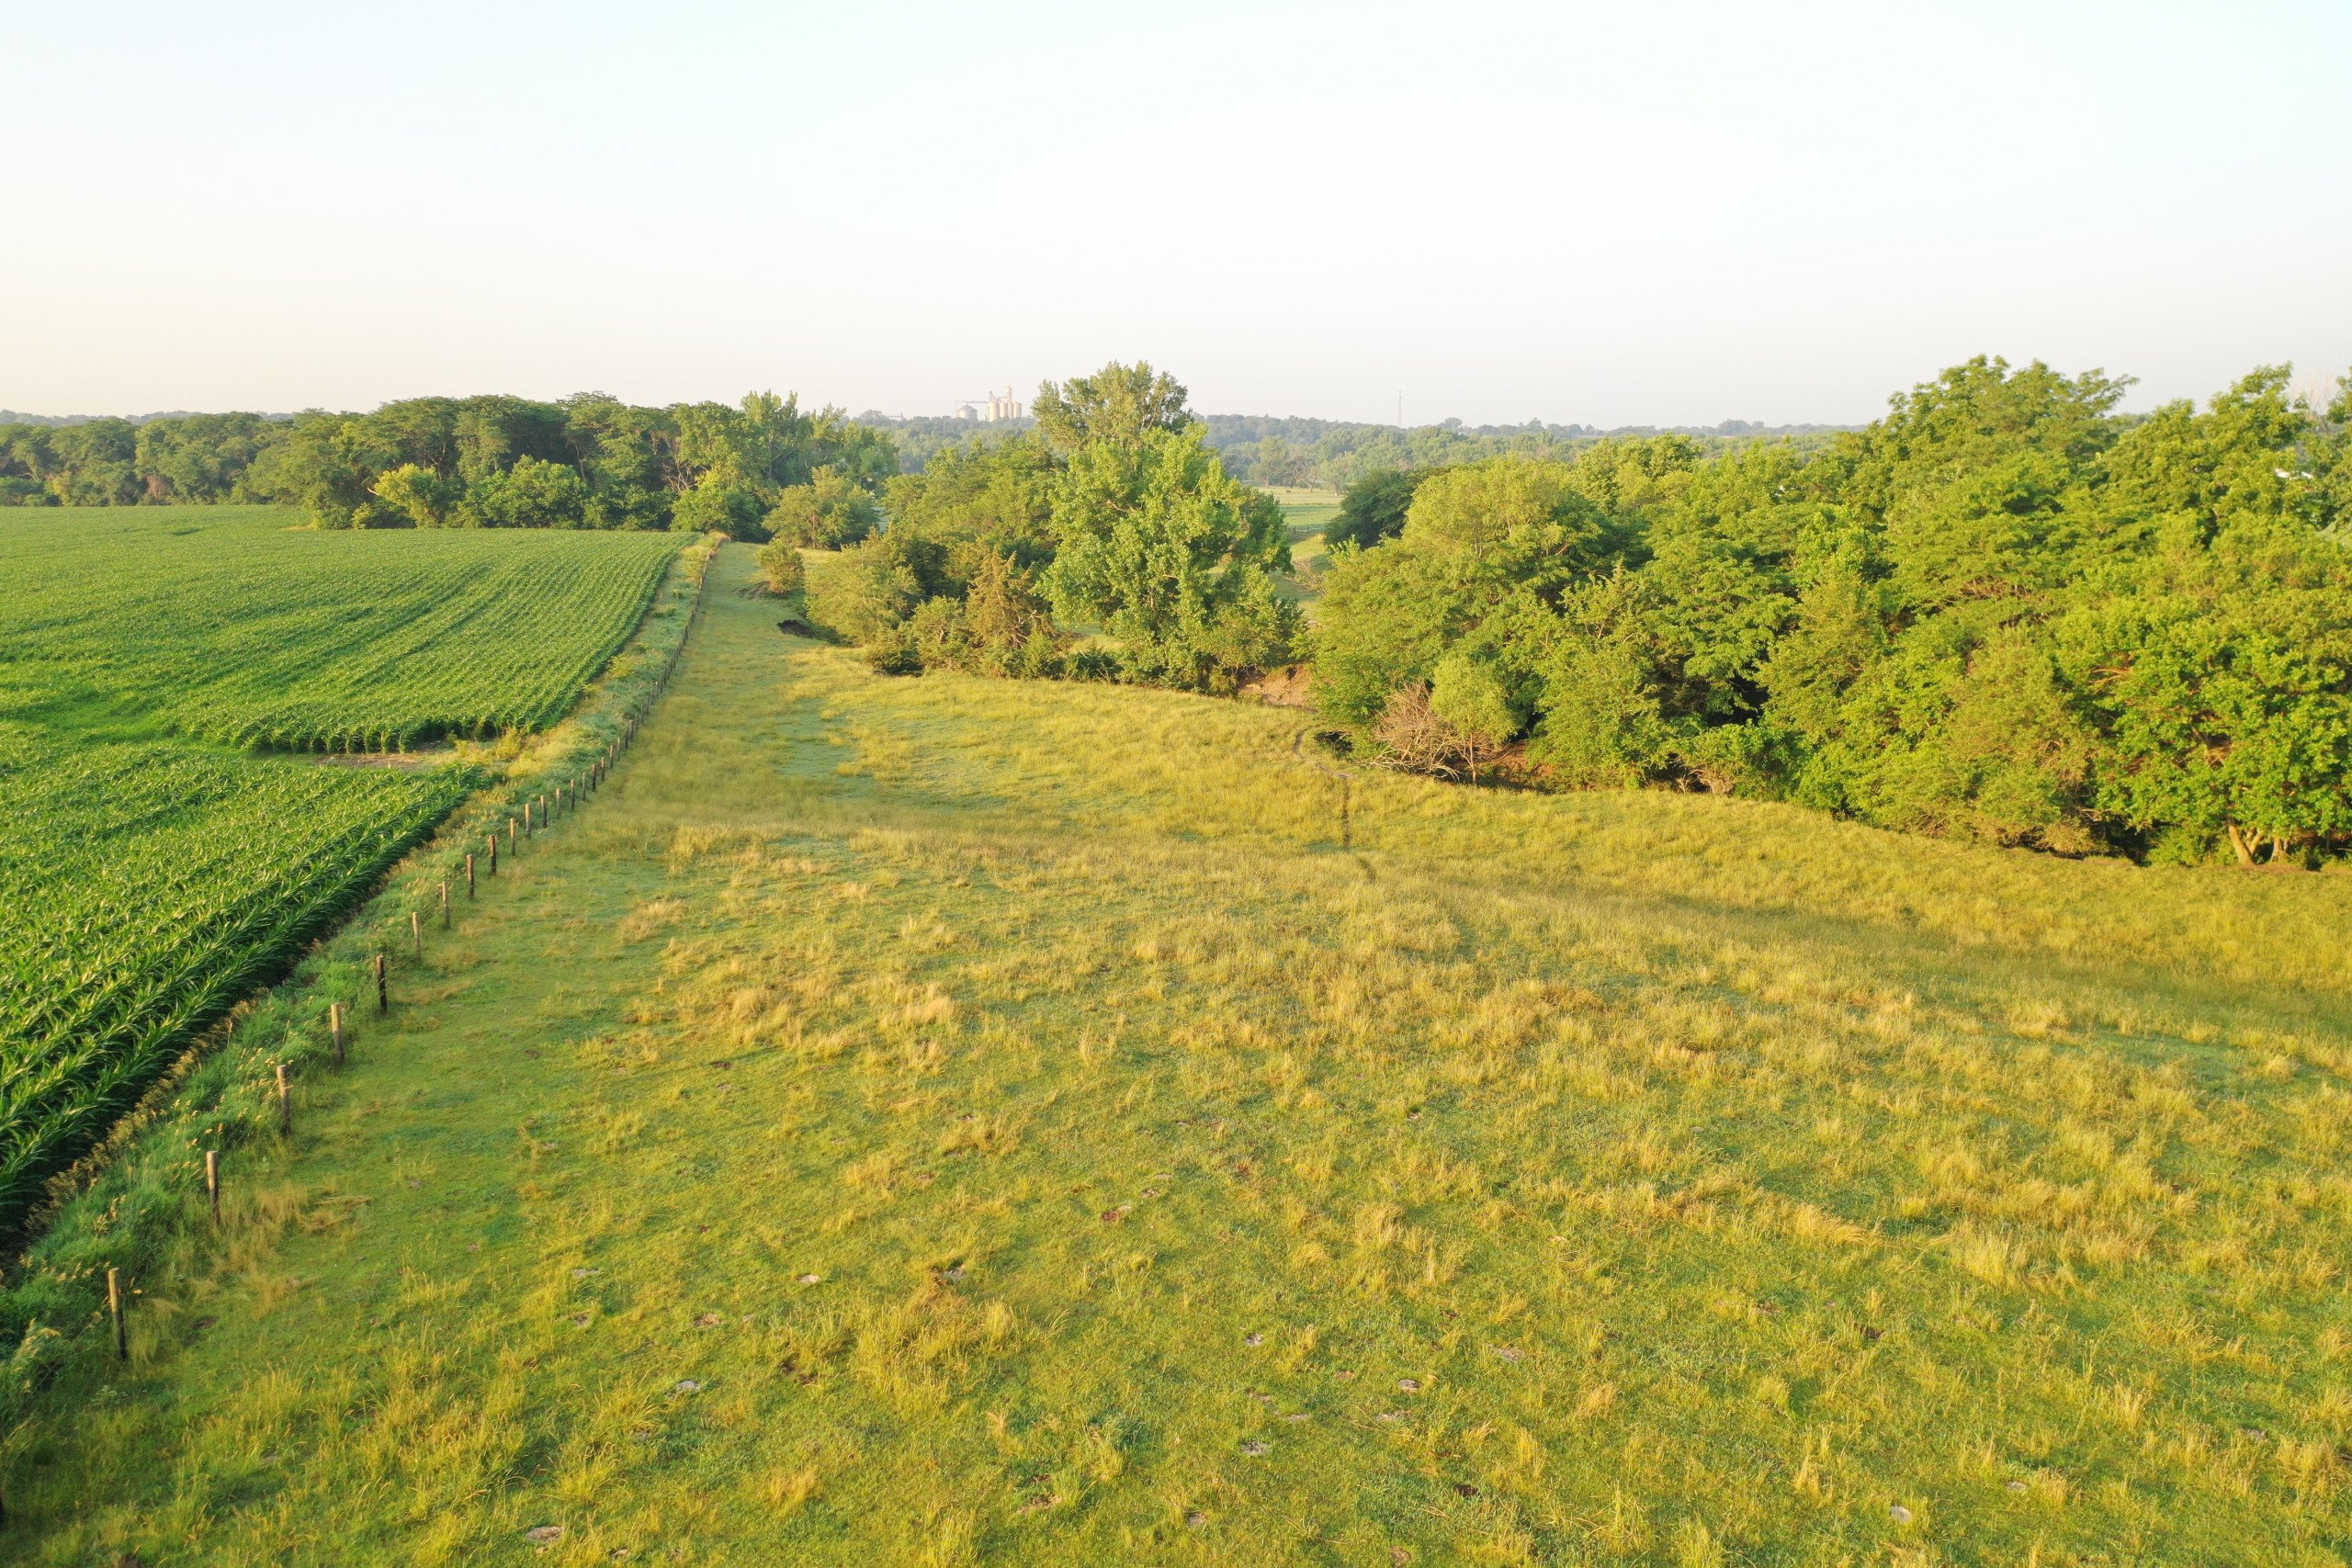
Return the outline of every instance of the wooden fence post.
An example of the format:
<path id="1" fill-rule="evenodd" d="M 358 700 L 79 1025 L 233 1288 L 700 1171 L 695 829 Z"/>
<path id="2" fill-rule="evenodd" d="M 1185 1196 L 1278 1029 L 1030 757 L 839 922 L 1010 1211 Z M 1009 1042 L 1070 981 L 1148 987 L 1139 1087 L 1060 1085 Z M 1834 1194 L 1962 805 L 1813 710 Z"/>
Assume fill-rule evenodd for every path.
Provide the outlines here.
<path id="1" fill-rule="evenodd" d="M 126 1314 L 118 1269 L 109 1266 L 107 1274 L 107 1298 L 115 1336 L 119 1360 L 129 1360 Z"/>
<path id="2" fill-rule="evenodd" d="M 423 953 L 421 911 L 411 909 L 411 925 L 414 956 L 421 961 Z"/>
<path id="3" fill-rule="evenodd" d="M 213 1222 L 217 1229 L 220 1224 L 219 1163 L 219 1150 L 207 1150 L 205 1161 L 205 1177 L 209 1203 Z"/>
<path id="4" fill-rule="evenodd" d="M 466 878 L 469 900 L 472 899 L 476 897 L 475 856 L 469 852 L 466 857 Z"/>
<path id="5" fill-rule="evenodd" d="M 339 1066 L 343 1066 L 346 1059 L 343 1017 L 343 1004 L 333 1000 L 330 1004 L 330 1021 L 331 1041 L 334 1062 Z"/>
<path id="6" fill-rule="evenodd" d="M 276 1087 L 280 1111 L 281 1134 L 290 1137 L 292 1127 L 290 1099 L 290 1089 L 286 1065 L 281 1062 L 276 1065 Z"/>
<path id="7" fill-rule="evenodd" d="M 498 862 L 498 840 L 496 832 L 492 831 L 488 837 L 489 855 L 488 874 L 493 877 L 497 874 Z"/>

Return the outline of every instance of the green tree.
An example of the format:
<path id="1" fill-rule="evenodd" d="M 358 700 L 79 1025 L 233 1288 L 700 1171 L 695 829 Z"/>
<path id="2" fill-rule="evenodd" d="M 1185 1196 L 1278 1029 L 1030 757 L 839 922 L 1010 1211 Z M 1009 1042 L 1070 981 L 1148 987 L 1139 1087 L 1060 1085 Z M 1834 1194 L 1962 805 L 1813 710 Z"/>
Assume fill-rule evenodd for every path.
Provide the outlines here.
<path id="1" fill-rule="evenodd" d="M 766 514 L 764 526 L 771 536 L 809 547 L 838 549 L 864 539 L 875 532 L 882 514 L 875 499 L 848 477 L 831 468 L 818 469 L 808 483 L 784 488 Z"/>
<path id="2" fill-rule="evenodd" d="M 1053 556 L 1052 490 L 1058 465 L 1041 436 L 1023 435 L 976 447 L 944 449 L 920 471 L 891 479 L 886 495 L 893 531 L 908 530 L 947 545 L 952 555 L 966 558 L 964 578 L 973 575 L 981 554 L 1003 555 L 1028 571 L 1038 569 Z"/>
<path id="3" fill-rule="evenodd" d="M 2222 843 L 2245 865 L 2352 837 L 2352 562 L 2340 543 L 2291 516 L 2238 517 L 2206 542 L 2200 517 L 2175 513 L 2163 527 L 2158 555 L 2131 591 L 2088 602 L 2060 625 L 2057 634 L 2100 739 L 2095 761 L 2097 803 L 2177 858 Z"/>
<path id="4" fill-rule="evenodd" d="M 1431 470 L 1374 469 L 1363 474 L 1347 486 L 1335 521 L 1324 530 L 1327 544 L 1335 548 L 1345 544 L 1366 549 L 1402 532 L 1414 494 Z"/>
<path id="5" fill-rule="evenodd" d="M 1522 617 L 1558 603 L 1575 583 L 1623 559 L 1629 542 L 1625 530 L 1577 491 L 1568 465 L 1498 457 L 1431 474 L 1419 482 L 1402 533 L 1378 549 L 1342 549 L 1335 560 L 1315 635 L 1315 678 L 1320 707 L 1331 718 L 1364 734 L 1392 696 L 1411 685 L 1431 683 L 1446 653 L 1506 611 Z M 1536 663 L 1522 635 L 1489 640 L 1512 673 L 1514 705 L 1528 705 Z"/>
<path id="6" fill-rule="evenodd" d="M 730 468 L 720 468 L 707 471 L 695 484 L 677 497 L 673 506 L 673 527 L 697 532 L 718 532 L 735 539 L 760 542 L 769 537 L 764 520 L 765 508 L 758 490 L 738 477 Z"/>
<path id="7" fill-rule="evenodd" d="M 1146 361 L 1130 366 L 1114 362 L 1092 376 L 1074 378 L 1065 385 L 1042 382 L 1032 409 L 1041 434 L 1056 454 L 1067 457 L 1091 443 L 1132 450 L 1141 448 L 1154 434 L 1181 433 L 1193 422 L 1186 409 L 1187 389 L 1167 374 L 1155 372 Z"/>
<path id="8" fill-rule="evenodd" d="M 1296 627 L 1296 612 L 1275 593 L 1272 574 L 1289 570 L 1289 554 L 1280 506 L 1272 498 L 1231 478 L 1194 429 L 1154 427 L 1131 439 L 1125 434 L 1087 439 L 1074 449 L 1053 491 L 1052 515 L 1058 548 L 1039 586 L 1064 625 L 1093 621 L 1118 642 L 1118 665 L 1129 680 L 1202 690 L 1231 690 L 1248 672 L 1287 658 Z"/>
<path id="9" fill-rule="evenodd" d="M 1455 648 L 1438 661 L 1428 701 L 1432 711 L 1448 724 L 1464 740 L 1470 784 L 1476 785 L 1481 754 L 1492 756 L 1518 735 L 1527 720 L 1509 675 L 1488 650 L 1465 646 Z"/>
<path id="10" fill-rule="evenodd" d="M 1036 591 L 1034 575 L 1010 557 L 984 547 L 967 587 L 963 603 L 966 651 L 958 667 L 990 676 L 1038 676 L 1056 673 L 1061 640 L 1053 624 L 1048 605 Z"/>
<path id="11" fill-rule="evenodd" d="M 891 530 L 843 550 L 839 565 L 810 586 L 808 597 L 811 621 L 871 649 L 890 649 L 889 655 L 876 660 L 881 668 L 910 672 L 921 663 L 899 640 L 902 626 L 927 600 L 948 595 L 944 548 L 936 542 Z"/>
<path id="12" fill-rule="evenodd" d="M 408 518 L 414 527 L 438 527 L 451 524 L 467 491 L 464 484 L 411 462 L 385 471 L 378 478 L 372 490 L 377 499 L 386 506 Z"/>
<path id="13" fill-rule="evenodd" d="M 588 485 L 576 469 L 563 464 L 525 456 L 505 471 L 492 470 L 469 485 L 456 514 L 465 525 L 497 528 L 570 528 L 582 525 L 589 499 Z"/>
<path id="14" fill-rule="evenodd" d="M 392 464 L 392 457 L 361 421 L 337 415 L 314 413 L 298 416 L 291 432 L 277 451 L 272 472 L 273 489 L 279 498 L 301 505 L 316 527 L 345 528 L 366 524 L 380 509 L 370 489 L 376 476 Z"/>
<path id="15" fill-rule="evenodd" d="M 62 502 L 69 505 L 120 505 L 159 497 L 149 495 L 139 480 L 136 460 L 137 427 L 124 419 L 96 419 L 53 430 L 47 443 L 57 465 L 51 484 Z"/>
<path id="16" fill-rule="evenodd" d="M 1521 604 L 1505 626 L 1512 645 L 1535 671 L 1535 729 L 1528 753 L 1562 783 L 1574 785 L 1632 786 L 1690 771 L 1689 746 L 1697 725 L 1670 713 L 1664 698 L 1666 661 L 1654 618 L 1654 600 L 1645 578 L 1621 568 L 1607 577 L 1581 581 L 1555 606 Z"/>
<path id="17" fill-rule="evenodd" d="M 142 499 L 158 502 L 209 502 L 254 500 L 257 494 L 251 483 L 254 465 L 286 432 L 285 423 L 249 413 L 185 416 L 148 421 L 137 431 L 135 465 Z"/>

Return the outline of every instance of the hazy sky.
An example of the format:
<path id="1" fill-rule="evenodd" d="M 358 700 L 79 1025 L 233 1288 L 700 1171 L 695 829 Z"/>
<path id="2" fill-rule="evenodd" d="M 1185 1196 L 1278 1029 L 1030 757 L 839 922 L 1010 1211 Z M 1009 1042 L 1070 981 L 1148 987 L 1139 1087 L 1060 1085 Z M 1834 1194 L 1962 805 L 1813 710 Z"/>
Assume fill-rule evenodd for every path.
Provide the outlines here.
<path id="1" fill-rule="evenodd" d="M 425 392 L 605 390 L 645 402 L 797 389 L 806 400 L 911 413 L 1140 355 L 1179 375 L 1202 410 L 1358 418 L 1494 422 L 1866 421 L 1893 391 L 1977 351 L 2140 376 L 2135 403 L 2211 392 L 2256 364 L 2288 359 L 2314 381 L 2352 367 L 2352 3 L 2229 3 L 1402 5 L 840 4 L 289 4 L 0 0 L 0 135 L 12 153 L 0 203 L 0 407 L 47 412 L 360 406 Z"/>

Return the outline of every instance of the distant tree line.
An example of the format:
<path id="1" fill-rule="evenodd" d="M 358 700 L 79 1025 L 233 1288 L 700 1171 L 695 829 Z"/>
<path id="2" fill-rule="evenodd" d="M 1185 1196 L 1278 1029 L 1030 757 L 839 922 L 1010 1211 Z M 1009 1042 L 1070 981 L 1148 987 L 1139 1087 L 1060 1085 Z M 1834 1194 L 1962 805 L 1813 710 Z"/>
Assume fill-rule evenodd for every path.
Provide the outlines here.
<path id="1" fill-rule="evenodd" d="M 110 505 L 181 501 L 243 502 L 268 499 L 255 492 L 252 474 L 257 460 L 286 438 L 290 427 L 286 421 L 257 413 L 175 414 L 139 422 L 125 419 L 39 420 L 18 415 L 0 424 L 0 505 Z"/>
<path id="2" fill-rule="evenodd" d="M 1218 450 L 1230 472 L 1256 485 L 1342 488 L 1367 475 L 1401 469 L 1423 469 L 1506 456 L 1565 459 L 1600 440 L 1675 434 L 1689 438 L 1702 454 L 1718 453 L 1736 444 L 1770 438 L 1819 446 L 1840 427 L 1813 424 L 1773 427 L 1736 419 L 1708 427 L 1620 427 L 1611 431 L 1583 424 L 1466 425 L 1457 419 L 1416 427 L 1258 416 L 1210 415 L 1204 418 L 1207 444 Z"/>
<path id="3" fill-rule="evenodd" d="M 718 529 L 749 540 L 767 538 L 772 513 L 792 521 L 843 486 L 870 497 L 900 466 L 889 435 L 850 421 L 838 409 L 805 413 L 795 398 L 755 392 L 733 406 L 711 401 L 644 408 L 595 393 L 550 403 L 504 396 L 406 399 L 365 414 L 310 412 L 284 418 L 242 412 L 0 425 L 0 504 L 118 505 L 175 502 L 278 502 L 302 506 L 321 527 L 541 527 Z"/>
<path id="4" fill-rule="evenodd" d="M 1207 444 L 1181 384 L 1138 362 L 1040 388 L 1032 426 L 935 448 L 922 468 L 887 486 L 888 529 L 852 540 L 839 566 L 808 584 L 810 617 L 861 642 L 877 669 L 903 672 L 950 668 L 996 675 L 1088 675 L 1220 693 L 1295 655 L 1298 612 L 1276 592 L 1275 577 L 1291 567 L 1283 514 L 1272 498 L 1231 476 Z M 797 592 L 802 566 L 783 531 L 764 557 L 775 591 Z M 841 529 L 830 527 L 805 531 L 807 543 L 832 542 Z"/>
<path id="5" fill-rule="evenodd" d="M 903 472 L 921 472 L 932 459 L 944 453 L 993 445 L 1028 434 L 1037 428 L 1035 418 L 982 422 L 952 416 L 891 416 L 873 409 L 856 415 L 856 423 L 888 434 L 899 453 Z"/>
<path id="6" fill-rule="evenodd" d="M 1689 436 L 1704 454 L 1725 450 L 1736 443 L 1770 438 L 1817 446 L 1847 427 L 1815 424 L 1772 426 L 1734 419 L 1708 427 L 1600 427 L 1530 421 L 1526 425 L 1466 425 L 1457 418 L 1419 428 L 1306 418 L 1198 414 L 1205 446 L 1217 452 L 1229 474 L 1255 485 L 1341 488 L 1370 473 L 1456 464 L 1501 456 L 1566 457 L 1600 440 L 1672 434 Z M 918 472 L 941 453 L 1012 440 L 1036 428 L 1034 418 L 985 423 L 944 416 L 895 418 L 872 410 L 856 416 L 859 423 L 891 434 L 907 472 Z"/>
<path id="7" fill-rule="evenodd" d="M 1602 439 L 1567 457 L 1509 457 L 1368 475 L 1349 492 L 1312 645 L 1316 700 L 1367 757 L 1463 778 L 1499 767 L 1537 785 L 1659 784 L 1788 799 L 1887 826 L 2046 849 L 2170 860 L 2306 861 L 2352 846 L 2352 385 L 2324 411 L 2290 395 L 2285 370 L 2260 369 L 2200 410 L 2184 401 L 2133 419 L 2114 412 L 2126 382 L 1978 358 L 1894 399 L 1885 419 L 1826 441 L 1745 443 L 1713 457 L 1686 436 Z"/>

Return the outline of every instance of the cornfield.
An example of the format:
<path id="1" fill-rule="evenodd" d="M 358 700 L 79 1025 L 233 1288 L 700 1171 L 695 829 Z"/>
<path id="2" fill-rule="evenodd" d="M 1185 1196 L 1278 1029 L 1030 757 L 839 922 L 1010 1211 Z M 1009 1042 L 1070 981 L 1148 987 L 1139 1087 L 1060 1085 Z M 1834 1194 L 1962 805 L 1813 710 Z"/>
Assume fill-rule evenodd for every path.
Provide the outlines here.
<path id="1" fill-rule="evenodd" d="M 632 630 L 681 541 L 664 534 L 435 531 L 386 536 L 211 527 L 180 537 L 151 529 L 129 551 L 104 528 L 63 529 L 39 515 L 0 521 L 0 573 L 12 586 L 0 605 L 0 710 L 38 709 L 48 721 L 108 736 L 128 728 L 247 749 L 343 752 L 392 751 L 440 739 L 538 729 L 559 718 Z"/>
<path id="2" fill-rule="evenodd" d="M 296 761 L 194 755 L 173 746 L 136 745 L 73 749 L 17 739 L 0 743 L 0 1226 L 13 1222 L 37 1195 L 40 1180 L 102 1133 L 198 1030 L 281 968 L 467 792 L 472 771 L 455 767 L 419 773 L 333 769 Z"/>
<path id="3" fill-rule="evenodd" d="M 191 525 L 185 539 L 142 518 L 136 528 L 62 530 L 39 516 L 0 522 L 0 1235 L 17 1229 L 50 1176 L 88 1148 L 201 1031 L 289 967 L 301 952 L 481 781 L 476 767 L 338 767 L 269 751 L 393 750 L 435 739 L 539 728 L 560 717 L 630 634 L 681 541 L 663 536 L 304 535 L 262 526 Z"/>

